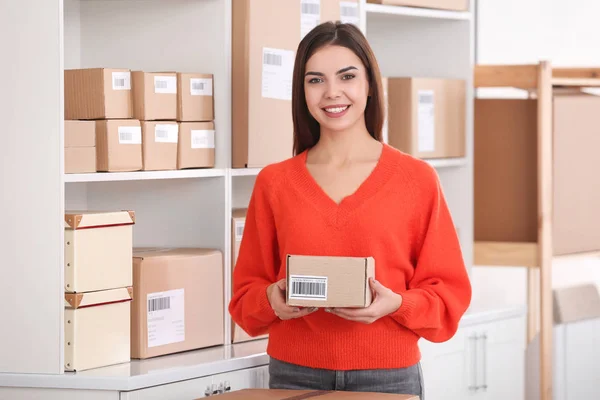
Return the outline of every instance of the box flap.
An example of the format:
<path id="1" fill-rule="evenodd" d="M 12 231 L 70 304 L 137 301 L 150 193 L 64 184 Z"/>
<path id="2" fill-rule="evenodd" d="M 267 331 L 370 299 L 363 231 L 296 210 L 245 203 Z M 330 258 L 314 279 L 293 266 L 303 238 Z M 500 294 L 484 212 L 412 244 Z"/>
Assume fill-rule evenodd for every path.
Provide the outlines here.
<path id="1" fill-rule="evenodd" d="M 130 210 L 118 211 L 65 211 L 65 228 L 70 229 L 77 229 L 94 228 L 135 224 L 135 212 Z"/>
<path id="2" fill-rule="evenodd" d="M 554 301 L 554 322 L 560 324 L 596 318 L 600 318 L 600 296 L 597 286 L 592 283 L 569 287 L 554 289 L 553 293 Z"/>
<path id="3" fill-rule="evenodd" d="M 202 256 L 220 254 L 220 250 L 216 249 L 204 248 L 159 247 L 135 247 L 133 250 L 133 257 L 143 259 L 147 258 L 170 257 L 187 257 Z"/>
<path id="4" fill-rule="evenodd" d="M 246 218 L 247 214 L 247 209 L 245 208 L 240 208 L 236 209 L 233 209 L 232 212 L 232 218 Z"/>
<path id="5" fill-rule="evenodd" d="M 120 288 L 100 291 L 79 293 L 65 293 L 65 307 L 73 309 L 85 308 L 95 306 L 131 301 L 133 298 L 133 287 L 126 287 L 124 288 Z"/>

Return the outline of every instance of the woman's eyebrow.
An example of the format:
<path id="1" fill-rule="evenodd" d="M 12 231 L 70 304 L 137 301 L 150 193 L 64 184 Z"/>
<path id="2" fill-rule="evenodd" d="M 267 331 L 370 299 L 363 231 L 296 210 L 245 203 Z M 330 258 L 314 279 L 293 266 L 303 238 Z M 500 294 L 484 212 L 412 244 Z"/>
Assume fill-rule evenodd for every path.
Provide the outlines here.
<path id="1" fill-rule="evenodd" d="M 347 72 L 351 70 L 355 70 L 359 69 L 354 66 L 348 66 L 337 71 L 336 74 L 341 74 Z M 311 75 L 318 76 L 324 76 L 324 74 L 320 72 L 311 71 L 307 71 L 305 74 L 305 76 Z"/>

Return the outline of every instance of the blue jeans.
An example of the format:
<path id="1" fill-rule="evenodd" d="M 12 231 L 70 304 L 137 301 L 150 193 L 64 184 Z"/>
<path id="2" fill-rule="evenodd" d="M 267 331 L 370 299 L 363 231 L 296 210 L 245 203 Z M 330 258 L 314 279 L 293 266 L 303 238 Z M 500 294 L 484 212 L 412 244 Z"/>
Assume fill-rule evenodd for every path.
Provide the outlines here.
<path id="1" fill-rule="evenodd" d="M 424 389 L 422 371 L 420 363 L 406 368 L 394 369 L 340 371 L 308 368 L 271 358 L 269 366 L 269 388 L 274 389 L 315 390 L 329 390 L 363 392 L 388 393 L 418 395 L 420 400 L 424 400 Z"/>

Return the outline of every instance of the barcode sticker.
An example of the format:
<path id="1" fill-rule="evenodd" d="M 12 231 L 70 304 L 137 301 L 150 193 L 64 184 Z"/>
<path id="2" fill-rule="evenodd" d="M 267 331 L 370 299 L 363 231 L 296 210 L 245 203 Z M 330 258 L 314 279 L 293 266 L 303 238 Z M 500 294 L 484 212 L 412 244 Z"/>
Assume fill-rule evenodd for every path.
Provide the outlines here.
<path id="1" fill-rule="evenodd" d="M 154 89 L 155 93 L 166 94 L 173 94 L 177 93 L 177 80 L 175 76 L 160 76 L 156 75 L 158 76 L 154 76 Z"/>
<path id="2" fill-rule="evenodd" d="M 435 102 L 433 90 L 418 90 L 418 152 L 433 152 L 435 149 L 435 109 L 434 104 Z"/>
<path id="3" fill-rule="evenodd" d="M 240 222 L 239 220 L 235 222 L 235 241 L 237 241 L 238 242 L 242 240 L 243 233 L 245 225 L 245 220 L 241 220 Z"/>
<path id="4" fill-rule="evenodd" d="M 148 341 L 148 347 L 153 347 L 185 341 L 185 318 L 184 295 L 184 289 L 177 289 L 168 291 L 155 293 L 149 293 L 147 296 L 147 319 Z"/>
<path id="5" fill-rule="evenodd" d="M 141 127 L 137 126 L 119 126 L 118 129 L 119 144 L 141 144 L 142 140 Z"/>
<path id="6" fill-rule="evenodd" d="M 209 78 L 191 78 L 190 81 L 190 94 L 193 96 L 213 96 L 213 80 Z"/>
<path id="7" fill-rule="evenodd" d="M 204 149 L 215 148 L 215 130 L 191 130 L 191 149 Z"/>
<path id="8" fill-rule="evenodd" d="M 178 124 L 156 124 L 155 129 L 155 142 L 160 143 L 178 143 Z"/>
<path id="9" fill-rule="evenodd" d="M 292 80 L 294 61 L 294 51 L 269 48 L 263 48 L 262 86 L 262 97 L 283 100 L 291 100 L 292 92 Z"/>
<path id="10" fill-rule="evenodd" d="M 131 76 L 130 72 L 112 72 L 112 90 L 131 90 Z"/>
<path id="11" fill-rule="evenodd" d="M 315 276 L 291 275 L 289 279 L 289 291 L 290 289 L 289 298 L 292 299 L 327 300 L 327 288 L 328 278 L 325 276 Z"/>
<path id="12" fill-rule="evenodd" d="M 341 1 L 340 4 L 340 21 L 344 23 L 355 24 L 353 25 L 359 26 L 360 22 L 358 4 L 357 2 Z"/>
<path id="13" fill-rule="evenodd" d="M 307 34 L 319 24 L 320 20 L 320 0 L 300 0 L 301 4 L 301 34 L 300 39 L 304 38 Z"/>

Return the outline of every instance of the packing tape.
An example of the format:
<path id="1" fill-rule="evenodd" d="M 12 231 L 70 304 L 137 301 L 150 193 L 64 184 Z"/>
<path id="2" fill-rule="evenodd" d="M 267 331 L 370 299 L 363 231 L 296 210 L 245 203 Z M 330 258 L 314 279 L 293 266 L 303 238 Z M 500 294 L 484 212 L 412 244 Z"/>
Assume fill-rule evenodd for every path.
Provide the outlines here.
<path id="1" fill-rule="evenodd" d="M 282 399 L 283 400 L 302 400 L 317 397 L 331 393 L 333 393 L 331 391 L 321 390 L 317 391 L 315 391 L 299 395 L 296 395 Z"/>

